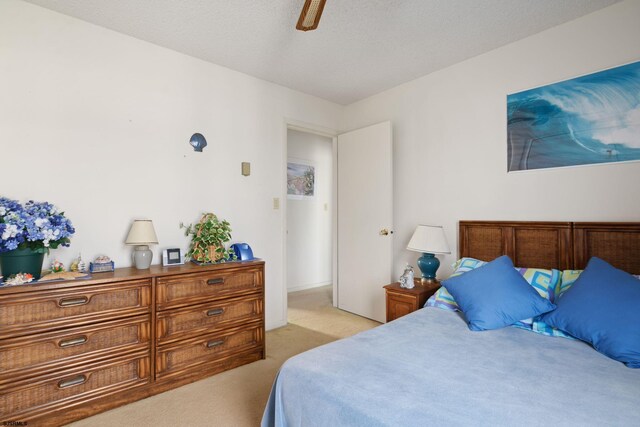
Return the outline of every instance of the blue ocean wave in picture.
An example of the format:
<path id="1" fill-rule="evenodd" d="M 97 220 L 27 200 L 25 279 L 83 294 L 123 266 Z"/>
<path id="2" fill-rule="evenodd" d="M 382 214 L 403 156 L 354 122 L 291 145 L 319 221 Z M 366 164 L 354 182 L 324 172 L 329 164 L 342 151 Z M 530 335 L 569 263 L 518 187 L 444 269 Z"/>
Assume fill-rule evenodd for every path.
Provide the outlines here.
<path id="1" fill-rule="evenodd" d="M 591 164 L 640 160 L 640 61 L 634 63 L 549 85 L 509 95 L 507 99 L 508 161 L 508 171 L 536 169 Z"/>

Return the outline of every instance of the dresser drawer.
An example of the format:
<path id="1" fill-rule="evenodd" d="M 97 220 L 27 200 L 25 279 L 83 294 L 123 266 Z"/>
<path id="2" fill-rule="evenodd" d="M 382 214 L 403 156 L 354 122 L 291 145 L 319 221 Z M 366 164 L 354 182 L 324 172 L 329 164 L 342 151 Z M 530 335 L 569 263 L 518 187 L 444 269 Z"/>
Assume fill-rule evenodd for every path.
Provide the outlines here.
<path id="1" fill-rule="evenodd" d="M 53 330 L 72 325 L 74 326 L 83 325 L 101 320 L 111 320 L 115 318 L 146 313 L 150 312 L 151 295 L 150 280 L 141 280 L 120 283 L 53 290 L 20 294 L 0 295 L 0 338 L 11 336 L 20 336 L 45 331 Z"/>
<path id="2" fill-rule="evenodd" d="M 44 413 L 107 395 L 122 390 L 130 390 L 135 387 L 150 383 L 150 363 L 149 352 L 124 356 L 107 361 L 92 364 L 82 368 L 68 369 L 49 375 L 29 380 L 19 381 L 5 387 L 0 387 L 0 420 L 23 420 L 40 415 Z"/>
<path id="3" fill-rule="evenodd" d="M 260 323 L 253 323 L 241 328 L 221 331 L 182 341 L 158 348 L 156 358 L 156 375 L 158 379 L 181 374 L 188 370 L 206 369 L 210 365 L 220 359 L 254 349 L 262 349 L 264 342 L 264 330 Z"/>
<path id="4" fill-rule="evenodd" d="M 255 292 L 261 292 L 263 285 L 263 269 L 259 267 L 245 268 L 214 270 L 203 273 L 188 274 L 177 276 L 161 277 L 157 279 L 156 291 L 157 311 L 206 301 L 217 298 L 230 297 Z"/>
<path id="5" fill-rule="evenodd" d="M 221 300 L 173 310 L 157 312 L 156 335 L 158 344 L 164 344 L 179 339 L 183 339 L 209 332 L 213 329 L 223 327 L 231 327 L 235 324 L 239 324 L 254 320 L 262 319 L 263 309 L 263 299 L 261 295 L 256 295 L 238 298 Z"/>
<path id="6" fill-rule="evenodd" d="M 18 378 L 24 378 L 31 377 L 63 367 L 67 368 L 107 357 L 137 350 L 150 350 L 150 324 L 149 315 L 141 315 L 133 318 L 101 323 L 96 325 L 74 328 L 69 328 L 58 331 L 5 340 L 0 344 L 0 387 Z"/>

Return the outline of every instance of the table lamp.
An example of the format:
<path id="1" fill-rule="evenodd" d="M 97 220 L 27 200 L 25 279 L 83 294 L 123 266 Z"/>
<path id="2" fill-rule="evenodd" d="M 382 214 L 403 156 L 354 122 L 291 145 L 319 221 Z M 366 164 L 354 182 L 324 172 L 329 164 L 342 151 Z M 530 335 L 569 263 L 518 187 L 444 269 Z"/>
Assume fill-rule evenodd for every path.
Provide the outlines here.
<path id="1" fill-rule="evenodd" d="M 423 253 L 417 262 L 422 274 L 422 283 L 434 282 L 436 278 L 436 272 L 440 265 L 440 261 L 435 256 L 435 254 L 451 254 L 442 226 L 418 225 L 406 249 Z"/>
<path id="2" fill-rule="evenodd" d="M 134 220 L 133 224 L 132 224 L 125 242 L 128 245 L 135 245 L 135 247 L 132 255 L 135 267 L 138 269 L 147 269 L 150 267 L 153 256 L 153 254 L 148 245 L 153 244 L 157 244 L 158 240 L 151 220 Z"/>

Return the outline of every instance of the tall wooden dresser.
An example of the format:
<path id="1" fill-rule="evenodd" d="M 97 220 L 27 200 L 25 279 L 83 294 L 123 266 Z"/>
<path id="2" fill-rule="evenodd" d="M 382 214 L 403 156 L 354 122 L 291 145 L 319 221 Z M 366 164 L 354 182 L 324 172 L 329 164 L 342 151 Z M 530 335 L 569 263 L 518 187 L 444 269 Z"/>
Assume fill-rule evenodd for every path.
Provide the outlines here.
<path id="1" fill-rule="evenodd" d="M 97 273 L 90 279 L 0 288 L 0 423 L 19 425 L 59 425 L 186 384 L 265 357 L 264 328 L 264 261 L 248 261 L 205 266 L 188 265 L 169 267 L 153 266 L 150 270 L 118 269 L 112 273 Z"/>

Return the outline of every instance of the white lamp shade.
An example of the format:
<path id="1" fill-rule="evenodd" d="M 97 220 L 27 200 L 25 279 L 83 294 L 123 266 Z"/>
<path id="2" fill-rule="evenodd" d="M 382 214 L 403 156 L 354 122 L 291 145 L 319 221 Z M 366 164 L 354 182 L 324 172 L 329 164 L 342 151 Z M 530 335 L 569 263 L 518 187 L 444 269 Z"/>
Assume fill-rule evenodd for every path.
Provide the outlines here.
<path id="1" fill-rule="evenodd" d="M 450 250 L 442 226 L 418 225 L 414 232 L 412 237 L 407 247 L 408 250 L 425 253 L 440 254 L 450 254 Z"/>
<path id="2" fill-rule="evenodd" d="M 157 244 L 158 240 L 151 220 L 134 220 L 133 224 L 132 224 L 125 242 L 128 245 L 142 245 Z"/>

